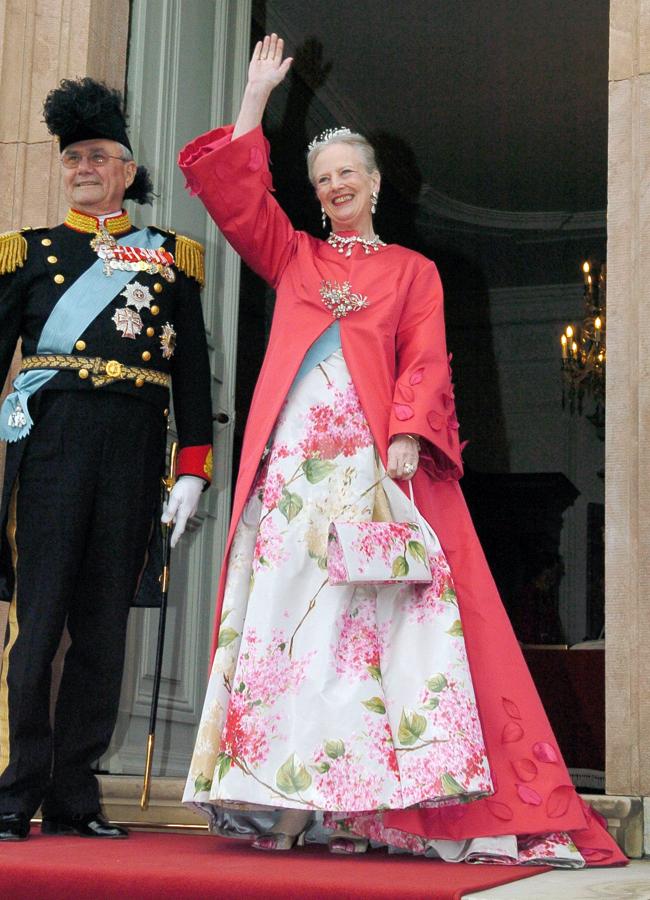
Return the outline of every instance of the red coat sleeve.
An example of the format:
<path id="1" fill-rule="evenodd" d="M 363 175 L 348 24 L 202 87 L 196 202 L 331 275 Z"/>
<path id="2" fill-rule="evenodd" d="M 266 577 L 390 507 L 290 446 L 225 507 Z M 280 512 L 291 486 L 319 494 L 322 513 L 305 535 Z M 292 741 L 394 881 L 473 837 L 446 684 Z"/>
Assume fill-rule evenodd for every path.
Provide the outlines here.
<path id="1" fill-rule="evenodd" d="M 232 141 L 232 126 L 216 129 L 191 141 L 180 151 L 178 163 L 186 179 L 187 189 L 198 195 L 209 213 L 229 242 L 246 263 L 272 286 L 276 287 L 297 246 L 298 234 L 272 194 L 273 186 L 268 164 L 268 145 L 260 126 Z"/>
<path id="2" fill-rule="evenodd" d="M 208 485 L 212 482 L 213 464 L 213 456 L 212 445 L 204 445 L 190 446 L 181 448 L 178 455 L 177 468 L 177 478 L 186 475 L 192 475 L 203 479 Z"/>
<path id="3" fill-rule="evenodd" d="M 428 470 L 436 480 L 454 480 L 462 477 L 463 471 L 451 373 L 446 346 L 442 286 L 435 264 L 429 261 L 413 279 L 401 316 L 396 336 L 397 363 L 395 387 L 389 425 L 389 439 L 400 433 L 414 433 L 424 439 L 421 454 L 421 465 Z"/>

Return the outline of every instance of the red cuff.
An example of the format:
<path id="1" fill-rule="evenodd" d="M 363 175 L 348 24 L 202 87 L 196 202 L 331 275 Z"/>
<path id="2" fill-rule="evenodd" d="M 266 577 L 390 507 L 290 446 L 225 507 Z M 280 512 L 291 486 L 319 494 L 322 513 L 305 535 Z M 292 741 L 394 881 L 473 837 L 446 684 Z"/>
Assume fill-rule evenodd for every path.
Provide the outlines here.
<path id="1" fill-rule="evenodd" d="M 190 475 L 202 478 L 210 485 L 212 479 L 213 459 L 213 454 L 211 445 L 199 445 L 182 448 L 179 452 L 177 463 L 177 477 L 184 475 Z"/>
<path id="2" fill-rule="evenodd" d="M 230 143 L 234 126 L 219 127 L 201 135 L 190 141 L 180 150 L 178 158 L 178 165 L 184 170 L 189 167 L 197 161 L 203 156 L 208 154 L 217 149 Z"/>

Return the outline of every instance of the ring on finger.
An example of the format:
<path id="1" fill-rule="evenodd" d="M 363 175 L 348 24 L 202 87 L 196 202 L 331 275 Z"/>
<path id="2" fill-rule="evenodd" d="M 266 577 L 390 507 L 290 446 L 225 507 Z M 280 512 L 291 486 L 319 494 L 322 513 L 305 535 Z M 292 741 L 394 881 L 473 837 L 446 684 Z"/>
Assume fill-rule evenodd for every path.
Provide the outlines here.
<path id="1" fill-rule="evenodd" d="M 405 474 L 409 475 L 414 473 L 416 468 L 416 467 L 413 463 L 407 462 L 403 464 L 403 470 Z"/>

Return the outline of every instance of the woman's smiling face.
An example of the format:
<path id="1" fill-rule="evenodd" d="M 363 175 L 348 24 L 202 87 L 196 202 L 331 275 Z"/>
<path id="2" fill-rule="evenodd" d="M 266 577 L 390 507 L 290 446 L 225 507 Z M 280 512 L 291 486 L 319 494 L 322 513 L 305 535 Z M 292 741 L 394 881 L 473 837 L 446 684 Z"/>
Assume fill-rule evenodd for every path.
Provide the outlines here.
<path id="1" fill-rule="evenodd" d="M 371 193 L 379 189 L 380 177 L 378 172 L 368 174 L 363 158 L 355 146 L 344 142 L 333 142 L 319 153 L 313 165 L 313 181 L 318 199 L 330 219 L 333 231 L 357 231 L 363 238 L 373 235 L 371 208 Z"/>

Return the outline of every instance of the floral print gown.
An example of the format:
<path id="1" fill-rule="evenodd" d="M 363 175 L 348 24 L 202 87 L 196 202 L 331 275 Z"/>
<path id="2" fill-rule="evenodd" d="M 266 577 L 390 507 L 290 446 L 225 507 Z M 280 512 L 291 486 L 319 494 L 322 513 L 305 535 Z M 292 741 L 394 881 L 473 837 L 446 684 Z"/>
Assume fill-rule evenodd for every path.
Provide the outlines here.
<path id="1" fill-rule="evenodd" d="M 230 555 L 219 639 L 183 800 L 207 814 L 215 833 L 248 838 L 272 827 L 280 809 L 291 808 L 314 812 L 306 840 L 323 840 L 338 827 L 369 837 L 374 844 L 455 861 L 584 865 L 582 858 L 567 835 L 557 833 L 520 840 L 508 835 L 462 841 L 430 840 L 383 827 L 381 811 L 424 805 L 458 805 L 494 793 L 463 637 L 462 622 L 448 565 L 435 534 L 398 487 L 386 477 L 340 348 L 295 382 L 287 398 L 237 530 Z M 426 537 L 432 580 L 430 584 L 357 585 L 329 583 L 326 569 L 329 522 L 394 518 L 398 522 L 414 521 L 414 513 Z M 389 566 L 391 547 L 360 545 L 359 552 L 385 554 Z"/>

